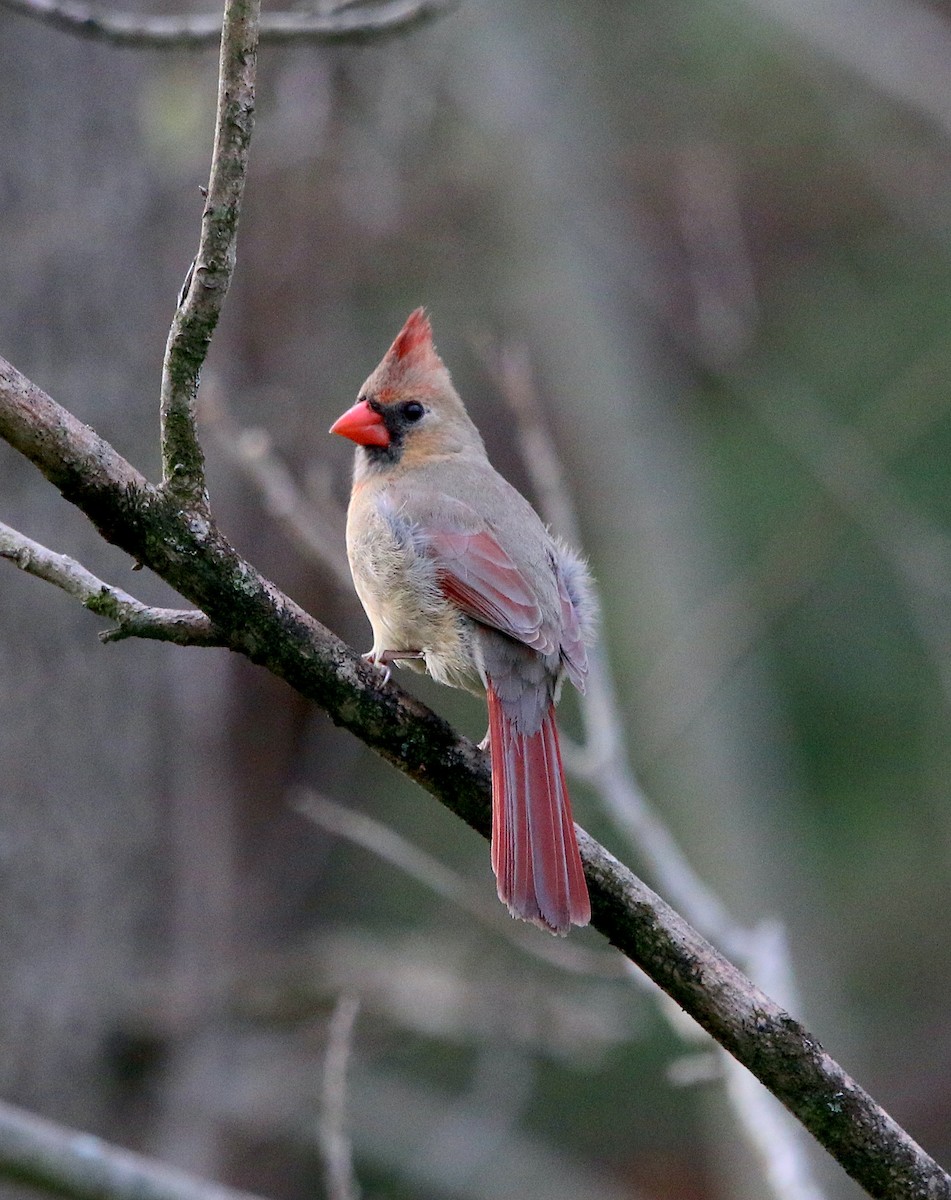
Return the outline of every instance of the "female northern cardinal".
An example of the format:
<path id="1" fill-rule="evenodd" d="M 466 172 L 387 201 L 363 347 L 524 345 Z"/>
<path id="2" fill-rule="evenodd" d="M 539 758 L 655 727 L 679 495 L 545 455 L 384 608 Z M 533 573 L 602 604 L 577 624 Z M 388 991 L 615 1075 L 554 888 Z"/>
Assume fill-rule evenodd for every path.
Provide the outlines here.
<path id="1" fill-rule="evenodd" d="M 595 609 L 591 579 L 582 561 L 552 538 L 529 503 L 491 467 L 482 441 L 433 345 L 431 326 L 422 308 L 415 310 L 361 390 L 358 401 L 330 429 L 358 443 L 347 525 L 347 549 L 354 585 L 372 626 L 374 642 L 365 658 L 386 670 L 397 660 L 421 660 L 434 680 L 487 695 L 493 790 L 492 859 L 500 897 L 512 914 L 559 934 L 590 920 L 590 905 L 571 814 L 553 711 L 564 674 L 583 692 L 587 663 L 585 643 L 592 633 Z"/>

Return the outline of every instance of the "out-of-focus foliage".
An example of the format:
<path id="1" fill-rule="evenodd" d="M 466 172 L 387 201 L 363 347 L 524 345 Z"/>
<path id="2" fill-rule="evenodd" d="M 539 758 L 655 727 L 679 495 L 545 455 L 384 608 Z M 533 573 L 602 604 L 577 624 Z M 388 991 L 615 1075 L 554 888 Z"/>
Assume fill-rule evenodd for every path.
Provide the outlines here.
<path id="1" fill-rule="evenodd" d="M 238 426 L 262 428 L 341 537 L 349 453 L 325 434 L 415 304 L 428 305 L 439 345 L 500 469 L 531 490 L 509 415 L 483 362 L 485 341 L 526 346 L 604 598 L 604 627 L 632 758 L 647 791 L 701 873 L 745 925 L 772 916 L 785 922 L 800 985 L 799 1011 L 831 1050 L 937 1158 L 951 1159 L 951 868 L 951 617 L 951 431 L 947 400 L 951 347 L 951 129 L 945 95 L 951 24 L 938 4 L 571 3 L 555 0 L 464 1 L 450 18 L 387 46 L 263 50 L 258 115 L 235 284 L 208 364 L 208 385 Z M 596 934 L 573 934 L 567 948 L 595 954 L 593 975 L 543 962 L 372 854 L 307 823 L 288 801 L 301 783 L 389 826 L 492 896 L 486 845 L 278 684 L 223 653 L 96 641 L 94 619 L 36 580 L 0 571 L 0 978 L 3 1096 L 273 1197 L 313 1196 L 320 1185 L 320 1086 L 328 1017 L 340 992 L 360 997 L 347 1100 L 358 1173 L 370 1197 L 742 1197 L 768 1194 L 758 1165 L 728 1115 L 720 1081 L 685 1083 L 700 1046 L 679 1038 L 652 993 L 616 973 Z M 6 65 L 0 75 L 0 352 L 154 474 L 159 366 L 176 292 L 195 248 L 214 110 L 214 54 L 115 51 L 0 14 Z M 325 622 L 362 647 L 369 636 L 355 599 L 289 539 L 209 427 L 211 490 L 219 520 L 243 552 Z M 10 451 L 0 445 L 0 517 L 147 598 L 168 596 L 106 546 Z M 638 870 L 638 853 L 579 785 L 576 816 Z M 415 690 L 477 737 L 484 717 L 476 703 L 412 680 Z M 828 1197 L 854 1197 L 857 1189 L 815 1157 Z"/>

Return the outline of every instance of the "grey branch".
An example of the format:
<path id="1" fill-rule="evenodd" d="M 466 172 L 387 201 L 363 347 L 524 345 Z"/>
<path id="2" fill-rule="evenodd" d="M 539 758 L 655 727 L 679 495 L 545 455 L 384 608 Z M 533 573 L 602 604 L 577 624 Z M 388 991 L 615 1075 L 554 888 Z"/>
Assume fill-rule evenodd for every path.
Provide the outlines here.
<path id="1" fill-rule="evenodd" d="M 149 567 L 208 616 L 223 633 L 229 646 L 283 679 L 421 785 L 484 836 L 490 833 L 490 777 L 484 754 L 423 705 L 391 684 L 382 686 L 377 672 L 261 575 L 232 548 L 208 516 L 181 508 L 172 497 L 149 483 L 108 444 L 0 358 L 0 435 L 33 463 L 113 543 Z M 580 829 L 579 842 L 592 897 L 593 925 L 776 1095 L 870 1195 L 887 1200 L 951 1200 L 951 1178 L 825 1051 L 811 1033 L 754 984 L 602 846 Z"/>
<path id="2" fill-rule="evenodd" d="M 209 1181 L 201 1180 L 137 1154 L 107 1143 L 97 1137 L 57 1125 L 0 1101 L 0 1177 L 78 1200 L 257 1200 L 251 1194 L 233 1190 Z"/>
<path id="3" fill-rule="evenodd" d="M 185 645 L 222 646 L 225 640 L 203 613 L 195 610 L 177 610 L 145 605 L 125 591 L 101 580 L 76 560 L 53 551 L 0 522 L 0 556 L 27 573 L 51 583 L 77 599 L 92 612 L 117 622 L 115 627 L 99 634 L 102 641 L 111 642 L 130 637 L 139 637 Z"/>
<path id="4" fill-rule="evenodd" d="M 0 0 L 0 5 L 74 35 L 128 47 L 143 48 L 207 48 L 218 44 L 221 32 L 221 21 L 217 13 L 183 15 L 179 17 L 160 15 L 149 16 L 123 11 L 104 12 L 75 0 Z M 341 11 L 322 14 L 307 12 L 274 12 L 263 15 L 260 24 L 260 41 L 269 44 L 297 44 L 367 43 L 403 34 L 443 15 L 455 7 L 458 0 L 391 0 L 378 4 L 367 4 Z"/>
<path id="5" fill-rule="evenodd" d="M 206 512 L 208 504 L 204 475 L 204 458 L 197 435 L 195 407 L 200 374 L 230 284 L 236 260 L 237 229 L 254 120 L 256 66 L 260 0 L 226 0 L 222 26 L 216 124 L 208 190 L 204 206 L 198 253 L 188 273 L 181 298 L 170 329 L 163 364 L 161 391 L 161 428 L 163 487 L 183 504 Z"/>

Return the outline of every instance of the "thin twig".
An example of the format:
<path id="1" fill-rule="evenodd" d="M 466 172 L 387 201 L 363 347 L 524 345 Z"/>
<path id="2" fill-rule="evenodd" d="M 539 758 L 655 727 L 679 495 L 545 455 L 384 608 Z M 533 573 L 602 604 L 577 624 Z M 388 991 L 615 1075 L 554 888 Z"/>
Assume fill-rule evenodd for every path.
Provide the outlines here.
<path id="1" fill-rule="evenodd" d="M 204 456 L 197 436 L 195 406 L 200 374 L 235 267 L 237 230 L 254 118 L 256 61 L 261 0 L 226 0 L 222 26 L 216 125 L 211 168 L 197 256 L 187 276 L 180 302 L 170 329 L 163 366 L 161 389 L 161 428 L 163 487 L 183 505 L 206 513 L 208 505 L 204 474 Z"/>
<path id="2" fill-rule="evenodd" d="M 99 633 L 102 642 L 112 642 L 131 637 L 140 637 L 183 645 L 220 646 L 225 644 L 224 638 L 203 613 L 195 610 L 178 610 L 145 605 L 123 590 L 101 580 L 76 560 L 53 551 L 0 522 L 0 556 L 27 573 L 53 584 L 79 600 L 90 611 L 116 622 L 116 627 Z"/>
<path id="3" fill-rule="evenodd" d="M 353 995 L 342 994 L 338 999 L 330 1020 L 324 1062 L 319 1139 L 323 1157 L 327 1200 L 359 1200 L 361 1193 L 354 1171 L 351 1140 L 346 1132 L 347 1067 L 350 1056 L 354 1027 L 360 1008 L 360 1000 Z"/>
<path id="4" fill-rule="evenodd" d="M 99 10 L 76 0 L 0 0 L 0 6 L 37 20 L 73 35 L 131 48 L 169 48 L 202 49 L 217 45 L 221 35 L 221 21 L 216 13 L 170 16 Z M 351 10 L 327 13 L 285 11 L 263 14 L 260 24 L 260 41 L 269 44 L 299 44 L 368 43 L 403 34 L 446 14 L 456 7 L 460 0 L 389 0 L 377 5 L 367 3 Z"/>
<path id="5" fill-rule="evenodd" d="M 256 1200 L 249 1193 L 233 1190 L 210 1181 L 198 1179 L 161 1163 L 110 1144 L 95 1136 L 58 1125 L 0 1101 L 0 1178 L 74 1200 Z"/>

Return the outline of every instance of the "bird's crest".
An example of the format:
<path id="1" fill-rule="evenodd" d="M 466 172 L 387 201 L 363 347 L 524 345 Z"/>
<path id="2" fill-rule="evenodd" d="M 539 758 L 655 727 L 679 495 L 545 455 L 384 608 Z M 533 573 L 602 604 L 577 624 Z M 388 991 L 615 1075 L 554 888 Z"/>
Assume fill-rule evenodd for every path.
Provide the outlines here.
<path id="1" fill-rule="evenodd" d="M 398 367 L 400 371 L 413 370 L 425 370 L 443 366 L 442 362 L 434 348 L 431 324 L 424 310 L 421 306 L 412 312 L 392 344 L 384 360 L 393 368 Z"/>

